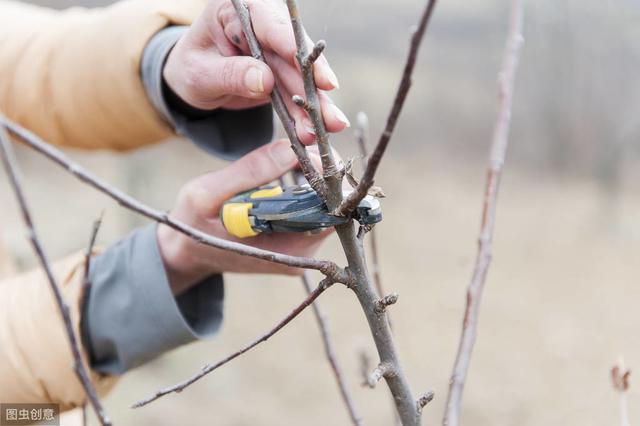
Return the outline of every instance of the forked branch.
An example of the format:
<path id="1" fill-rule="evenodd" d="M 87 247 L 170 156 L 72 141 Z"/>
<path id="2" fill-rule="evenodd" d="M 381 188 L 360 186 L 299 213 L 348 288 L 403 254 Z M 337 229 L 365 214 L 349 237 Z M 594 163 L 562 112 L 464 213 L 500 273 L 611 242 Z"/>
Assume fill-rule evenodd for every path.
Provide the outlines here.
<path id="1" fill-rule="evenodd" d="M 498 115 L 494 130 L 484 197 L 480 235 L 478 241 L 478 250 L 473 273 L 467 292 L 467 299 L 459 346 L 450 381 L 449 393 L 443 423 L 447 426 L 455 426 L 459 425 L 460 406 L 463 390 L 476 337 L 480 302 L 492 255 L 492 247 L 498 191 L 509 140 L 508 138 L 511 118 L 513 91 L 520 50 L 523 43 L 522 31 L 523 11 L 522 0 L 512 0 L 510 26 L 502 67 L 499 76 L 499 98 Z"/>
<path id="2" fill-rule="evenodd" d="M 364 251 L 361 245 L 362 241 L 357 238 L 353 221 L 336 227 L 348 264 L 348 269 L 354 278 L 354 283 L 351 287 L 357 296 L 369 325 L 380 359 L 380 363 L 388 366 L 388 373 L 384 377 L 393 397 L 396 408 L 404 426 L 412 426 L 420 424 L 420 412 L 413 396 L 406 376 L 401 365 L 385 312 L 379 312 L 376 308 L 377 296 L 368 274 Z M 307 110 L 313 121 L 319 145 L 326 143 L 327 152 L 331 151 L 322 119 L 321 109 L 317 97 L 317 90 L 313 74 L 313 68 L 309 66 L 305 67 L 305 60 L 308 56 L 305 34 L 295 0 L 286 0 L 290 15 L 298 49 L 297 57 L 301 65 L 305 90 Z M 327 207 L 335 212 L 342 203 L 342 173 L 332 173 L 334 165 L 322 163 L 326 171 L 324 175 L 328 190 Z M 415 56 L 419 42 L 426 29 L 427 22 L 433 9 L 434 0 L 430 0 L 414 40 L 416 46 L 411 48 L 410 56 Z M 344 214 L 350 214 L 367 192 L 368 186 L 363 196 L 356 200 L 354 207 Z M 401 108 L 394 108 L 395 114 L 394 125 Z M 413 66 L 405 74 L 405 78 L 409 80 Z M 405 97 L 410 85 L 402 85 Z M 332 159 L 329 155 L 322 159 L 330 164 Z M 381 158 L 384 151 L 373 153 Z M 374 178 L 375 169 L 370 172 Z M 387 136 L 387 142 L 391 135 L 390 131 Z M 320 152 L 324 151 L 321 145 Z"/>
<path id="3" fill-rule="evenodd" d="M 328 191 L 326 199 L 327 205 L 330 209 L 335 208 L 342 200 L 341 176 L 337 167 L 329 141 L 329 136 L 324 123 L 314 75 L 314 63 L 325 48 L 325 41 L 319 41 L 313 48 L 312 52 L 308 53 L 307 37 L 297 5 L 296 0 L 286 0 L 293 29 L 295 41 L 297 46 L 297 59 L 300 66 L 305 90 L 307 112 L 313 124 L 323 167 L 323 175 Z"/>
<path id="4" fill-rule="evenodd" d="M 291 146 L 299 161 L 301 168 L 311 187 L 325 200 L 327 196 L 327 190 L 325 182 L 312 165 L 305 148 L 299 139 L 296 130 L 295 122 L 291 116 L 287 108 L 277 84 L 274 84 L 271 97 L 273 107 L 282 123 L 285 131 L 291 143 Z M 250 48 L 252 56 L 256 59 L 266 63 L 266 59 L 254 33 L 250 18 L 249 11 L 242 0 L 232 0 L 232 2 L 241 22 L 244 34 Z"/>
<path id="5" fill-rule="evenodd" d="M 82 359 L 80 345 L 74 329 L 69 308 L 64 299 L 61 291 L 53 272 L 49 261 L 35 229 L 30 210 L 23 192 L 17 164 L 7 132 L 4 128 L 0 126 L 0 156 L 19 205 L 24 223 L 28 231 L 28 237 L 41 265 L 54 296 L 55 301 L 62 317 L 65 331 L 74 361 L 73 368 L 100 422 L 104 426 L 111 425 L 111 421 L 102 406 L 97 393 L 92 383 L 86 367 Z"/>

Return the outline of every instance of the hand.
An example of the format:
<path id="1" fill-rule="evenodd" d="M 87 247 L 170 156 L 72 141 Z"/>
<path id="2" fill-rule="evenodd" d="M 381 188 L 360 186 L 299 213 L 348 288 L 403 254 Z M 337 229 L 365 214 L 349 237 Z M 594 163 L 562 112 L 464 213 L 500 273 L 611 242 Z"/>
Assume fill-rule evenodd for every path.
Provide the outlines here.
<path id="1" fill-rule="evenodd" d="M 305 111 L 291 101 L 292 95 L 304 96 L 304 89 L 300 70 L 296 58 L 296 45 L 287 9 L 282 0 L 244 0 L 251 14 L 255 34 L 262 47 L 269 66 L 251 57 L 249 48 L 238 17 L 230 0 L 211 0 L 202 14 L 174 47 L 167 60 L 163 73 L 166 83 L 182 100 L 199 109 L 244 109 L 268 103 L 275 81 L 280 89 L 289 110 L 296 123 L 299 139 L 306 145 L 315 141 L 312 124 Z M 350 125 L 347 118 L 324 92 L 338 88 L 338 80 L 325 58 L 323 54 L 314 64 L 315 78 L 319 93 L 325 124 L 329 132 L 339 132 Z M 307 37 L 309 47 L 314 45 Z"/>
<path id="2" fill-rule="evenodd" d="M 171 216 L 211 235 L 269 250 L 291 255 L 308 257 L 314 253 L 329 231 L 314 235 L 295 233 L 264 234 L 239 240 L 229 235 L 224 228 L 219 217 L 219 212 L 223 203 L 238 193 L 266 184 L 278 178 L 299 164 L 287 140 L 280 140 L 255 150 L 221 170 L 198 177 L 185 185 L 180 192 L 176 205 L 172 211 Z M 302 270 L 241 255 L 201 244 L 165 225 L 159 225 L 157 235 L 159 248 L 174 294 L 179 294 L 202 279 L 214 273 L 231 272 L 300 275 Z M 310 157 L 316 166 L 320 168 L 320 159 L 317 151 L 309 150 Z"/>

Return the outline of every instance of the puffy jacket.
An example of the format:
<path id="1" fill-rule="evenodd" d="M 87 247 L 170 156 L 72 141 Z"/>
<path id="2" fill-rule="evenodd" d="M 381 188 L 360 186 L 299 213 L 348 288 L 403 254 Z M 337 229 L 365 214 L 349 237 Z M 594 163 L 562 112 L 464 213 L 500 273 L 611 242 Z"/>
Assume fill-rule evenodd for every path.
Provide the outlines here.
<path id="1" fill-rule="evenodd" d="M 140 60 L 146 44 L 153 35 L 166 26 L 190 24 L 204 7 L 205 1 L 187 0 L 126 0 L 102 9 L 75 8 L 57 11 L 10 1 L 0 1 L 0 110 L 11 119 L 32 130 L 49 142 L 60 146 L 88 149 L 127 150 L 158 142 L 173 135 L 173 131 L 162 119 L 148 100 L 139 75 Z M 72 369 L 72 358 L 60 316 L 43 273 L 39 270 L 13 275 L 5 251 L 0 249 L 0 277 L 8 277 L 0 281 L 0 401 L 56 403 L 64 411 L 81 405 L 85 399 L 84 393 Z M 79 253 L 54 263 L 54 269 L 78 333 L 81 311 L 84 256 Z M 98 391 L 103 394 L 112 387 L 116 378 L 91 374 Z"/>

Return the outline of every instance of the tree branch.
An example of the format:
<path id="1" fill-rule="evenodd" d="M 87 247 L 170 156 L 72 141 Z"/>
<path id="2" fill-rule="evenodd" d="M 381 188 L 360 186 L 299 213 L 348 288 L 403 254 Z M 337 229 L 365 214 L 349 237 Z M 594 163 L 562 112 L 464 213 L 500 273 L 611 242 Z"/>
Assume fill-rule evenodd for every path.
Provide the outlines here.
<path id="1" fill-rule="evenodd" d="M 334 345 L 330 332 L 327 318 L 317 300 L 312 305 L 312 306 L 318 325 L 320 329 L 326 355 L 336 380 L 344 403 L 348 411 L 352 423 L 357 426 L 362 424 L 362 419 L 355 408 L 355 404 L 343 376 L 342 370 L 338 362 Z M 307 273 L 305 272 L 301 279 L 304 287 L 308 294 L 311 294 L 312 290 Z"/>
<path id="2" fill-rule="evenodd" d="M 169 216 L 168 213 L 153 209 L 119 190 L 93 175 L 71 160 L 60 151 L 43 141 L 36 135 L 4 117 L 0 115 L 0 124 L 5 127 L 29 146 L 66 170 L 81 181 L 89 185 L 118 202 L 122 206 L 150 219 L 168 226 L 202 244 L 248 256 L 293 267 L 317 270 L 337 282 L 345 282 L 349 280 L 348 274 L 334 263 L 330 261 L 292 256 L 269 251 L 226 240 L 209 235 Z"/>
<path id="3" fill-rule="evenodd" d="M 364 170 L 367 165 L 369 157 L 369 148 L 368 144 L 369 134 L 369 121 L 367 115 L 362 111 L 357 114 L 356 134 L 356 138 L 361 154 L 361 163 Z M 386 293 L 383 286 L 380 268 L 380 263 L 376 231 L 374 226 L 369 232 L 369 245 L 371 252 L 371 261 L 374 284 L 379 297 L 381 297 Z"/>
<path id="4" fill-rule="evenodd" d="M 277 84 L 274 84 L 271 97 L 273 107 L 281 121 L 291 144 L 292 149 L 298 158 L 301 168 L 311 187 L 325 200 L 327 196 L 327 188 L 322 178 L 314 168 L 309 158 L 305 147 L 300 141 L 297 134 L 295 123 L 288 110 Z M 242 0 L 232 0 L 232 2 L 241 22 L 243 30 L 252 54 L 254 58 L 263 62 L 267 63 L 261 47 L 258 42 L 252 27 L 249 11 Z"/>
<path id="5" fill-rule="evenodd" d="M 324 123 L 314 75 L 314 63 L 325 48 L 325 41 L 319 41 L 314 47 L 311 53 L 308 53 L 307 38 L 298 9 L 296 0 L 286 0 L 290 16 L 297 48 L 297 59 L 300 66 L 305 90 L 307 112 L 313 124 L 323 167 L 323 176 L 328 190 L 325 199 L 328 207 L 331 211 L 342 202 L 342 176 L 337 168 Z"/>
<path id="6" fill-rule="evenodd" d="M 385 152 L 396 125 L 412 83 L 412 77 L 420 45 L 434 10 L 436 4 L 436 0 L 429 0 L 421 18 L 418 27 L 412 37 L 409 53 L 406 61 L 401 81 L 396 94 L 392 108 L 387 119 L 386 125 L 371 156 L 368 161 L 364 174 L 358 186 L 349 195 L 334 212 L 337 216 L 346 216 L 353 212 L 363 198 L 367 195 L 368 191 L 374 183 L 375 174 Z"/>
<path id="7" fill-rule="evenodd" d="M 335 227 L 348 261 L 348 269 L 355 280 L 351 286 L 357 296 L 367 320 L 382 364 L 388 365 L 390 370 L 384 377 L 393 396 L 396 407 L 402 422 L 405 426 L 417 426 L 420 422 L 420 414 L 398 356 L 385 312 L 377 312 L 376 305 L 378 298 L 369 278 L 364 251 L 356 235 L 353 221 Z M 312 67 L 305 67 L 305 60 L 308 56 L 305 34 L 295 0 L 287 0 L 297 46 L 297 56 L 302 69 L 308 111 L 313 121 L 321 153 L 325 150 L 328 154 L 323 158 L 324 176 L 328 188 L 327 207 L 335 212 L 342 203 L 341 173 L 333 173 L 331 151 L 317 98 L 317 94 Z M 435 0 L 429 0 L 419 28 L 414 36 L 409 61 L 412 70 L 419 44 L 432 11 Z M 391 133 L 385 131 L 385 141 L 381 150 L 377 146 L 374 156 L 378 160 L 370 160 L 368 164 L 379 163 Z M 410 84 L 410 71 L 405 73 L 400 89 L 405 92 L 400 97 L 404 100 Z M 392 114 L 394 125 L 400 113 L 402 102 L 395 103 Z M 343 215 L 350 214 L 367 192 L 369 185 L 350 211 L 341 211 Z M 376 168 L 367 166 L 372 181 Z"/>
<path id="8" fill-rule="evenodd" d="M 452 373 L 444 418 L 443 422 L 445 426 L 458 426 L 459 420 L 461 398 L 477 333 L 477 326 L 481 297 L 492 255 L 492 242 L 494 230 L 497 198 L 503 166 L 507 152 L 514 84 L 521 46 L 523 42 L 522 32 L 523 10 L 522 0 L 512 0 L 510 27 L 501 70 L 499 76 L 499 100 L 498 115 L 494 130 L 483 205 L 481 228 L 478 243 L 478 251 L 472 277 L 468 286 L 466 306 L 458 350 Z"/>
<path id="9" fill-rule="evenodd" d="M 10 182 L 21 210 L 24 223 L 27 229 L 30 241 L 44 271 L 62 317 L 65 330 L 74 361 L 73 368 L 75 373 L 80 381 L 89 400 L 101 424 L 110 426 L 111 422 L 101 404 L 82 359 L 79 342 L 74 330 L 69 308 L 63 297 L 54 275 L 49 261 L 36 231 L 26 199 L 23 192 L 17 164 L 8 135 L 4 128 L 0 128 L 0 155 Z"/>
<path id="10" fill-rule="evenodd" d="M 132 408 L 138 408 L 146 405 L 170 393 L 179 393 L 192 384 L 229 362 L 267 340 L 279 331 L 300 314 L 306 308 L 310 305 L 327 289 L 334 283 L 329 278 L 325 278 L 316 289 L 311 292 L 306 299 L 272 329 L 246 346 L 214 364 L 210 364 L 202 367 L 201 371 L 184 381 L 173 386 L 158 390 L 154 395 L 139 401 L 132 405 Z"/>

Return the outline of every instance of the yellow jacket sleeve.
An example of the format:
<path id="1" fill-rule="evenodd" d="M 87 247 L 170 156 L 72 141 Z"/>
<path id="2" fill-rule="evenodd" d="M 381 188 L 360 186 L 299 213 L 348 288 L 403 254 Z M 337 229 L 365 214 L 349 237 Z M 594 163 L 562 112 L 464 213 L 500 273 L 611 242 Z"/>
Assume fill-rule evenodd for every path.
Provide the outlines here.
<path id="1" fill-rule="evenodd" d="M 201 0 L 133 0 L 122 1 L 103 9 L 89 9 L 75 8 L 57 11 L 12 1 L 0 0 L 0 111 L 53 144 L 88 149 L 127 150 L 160 141 L 173 135 L 173 131 L 161 118 L 148 100 L 140 78 L 139 68 L 142 54 L 149 39 L 159 30 L 170 25 L 189 25 L 204 8 L 205 2 Z"/>
<path id="2" fill-rule="evenodd" d="M 7 403 L 13 402 L 28 403 L 52 403 L 59 404 L 62 412 L 82 405 L 85 400 L 85 394 L 73 370 L 73 358 L 60 313 L 48 283 L 42 271 L 38 269 L 31 272 L 15 276 L 0 282 L 0 387 L 0 401 Z M 76 334 L 80 338 L 79 328 L 83 293 L 84 255 L 80 253 L 53 264 L 53 269 L 64 298 L 69 308 Z M 91 372 L 91 378 L 99 393 L 104 394 L 115 384 L 116 378 Z"/>

